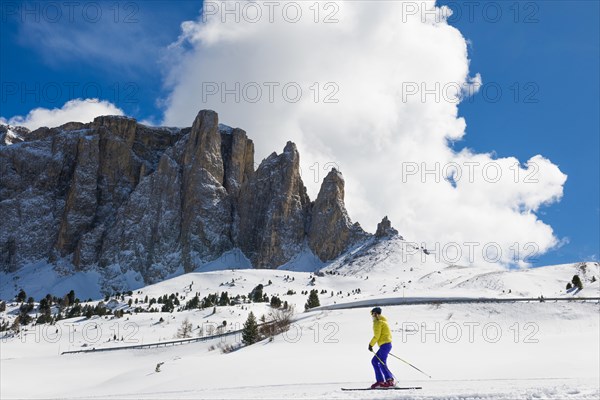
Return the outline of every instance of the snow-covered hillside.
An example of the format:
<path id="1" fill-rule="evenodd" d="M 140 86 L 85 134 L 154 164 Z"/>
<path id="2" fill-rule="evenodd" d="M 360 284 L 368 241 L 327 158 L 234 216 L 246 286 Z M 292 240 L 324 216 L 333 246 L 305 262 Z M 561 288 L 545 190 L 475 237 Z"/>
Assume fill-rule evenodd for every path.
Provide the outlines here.
<path id="1" fill-rule="evenodd" d="M 579 263 L 523 269 L 507 269 L 501 266 L 493 267 L 448 265 L 415 244 L 404 240 L 398 234 L 384 239 L 369 238 L 328 263 L 321 262 L 307 247 L 295 257 L 277 269 L 283 274 L 302 272 L 312 273 L 319 271 L 327 275 L 332 274 L 357 280 L 372 280 L 385 282 L 380 285 L 363 284 L 352 288 L 361 288 L 363 296 L 367 293 L 374 295 L 397 296 L 400 292 L 407 296 L 455 296 L 459 293 L 476 296 L 515 296 L 526 297 L 574 295 L 600 296 L 600 265 L 596 262 Z M 115 272 L 117 276 L 113 282 L 106 282 L 106 274 L 102 274 L 97 270 L 76 271 L 66 263 L 55 267 L 43 262 L 28 265 L 13 273 L 0 272 L 0 299 L 8 300 L 14 298 L 20 289 L 24 289 L 28 295 L 37 300 L 49 293 L 56 296 L 61 296 L 73 289 L 81 299 L 98 299 L 105 296 L 107 287 L 122 287 L 117 291 L 140 290 L 145 284 L 141 275 L 132 271 L 122 274 Z M 252 268 L 252 264 L 239 249 L 233 249 L 215 260 L 197 267 L 196 272 L 223 272 L 223 279 L 232 270 L 247 270 Z M 167 277 L 176 279 L 163 281 L 159 286 L 188 285 L 194 278 L 194 274 L 183 275 L 183 267 Z M 585 292 L 573 291 L 567 292 L 565 288 L 574 275 L 579 275 L 584 283 Z"/>
<path id="2" fill-rule="evenodd" d="M 393 353 L 420 367 L 434 378 L 430 379 L 392 357 L 388 363 L 402 385 L 424 387 L 418 392 L 377 393 L 377 398 L 483 399 L 550 398 L 595 399 L 600 394 L 599 301 L 593 301 L 445 304 L 439 299 L 468 298 L 560 297 L 565 299 L 598 297 L 600 271 L 597 263 L 566 265 L 512 271 L 440 266 L 433 264 L 398 268 L 397 251 L 372 261 L 378 268 L 368 268 L 358 251 L 353 263 L 331 265 L 318 274 L 283 270 L 223 270 L 185 274 L 126 294 L 81 303 L 96 307 L 102 300 L 114 315 L 66 318 L 55 323 L 24 326 L 18 335 L 1 333 L 1 398 L 301 398 L 364 398 L 364 392 L 340 392 L 340 387 L 364 387 L 373 381 L 370 359 L 366 346 L 372 334 L 369 311 L 372 304 L 385 304 L 396 299 L 431 297 L 437 299 L 430 304 L 383 306 L 394 336 Z M 267 302 L 248 302 L 249 293 L 260 284 L 267 298 L 277 297 L 295 308 L 294 322 L 288 332 L 229 353 L 222 352 L 230 345 L 240 346 L 240 334 L 172 347 L 60 355 L 64 352 L 173 341 L 184 320 L 191 322 L 193 338 L 240 330 L 250 311 L 269 320 L 272 309 Z M 231 305 L 176 311 L 194 298 L 227 292 Z M 360 301 L 365 307 L 303 312 L 309 290 L 316 289 L 322 306 L 354 307 Z M 180 305 L 172 312 L 160 312 L 162 304 L 149 301 L 174 294 Z M 10 302 L 0 317 L 11 324 L 18 313 L 20 303 Z M 576 273 L 582 280 L 584 290 L 567 292 L 565 286 Z M 36 376 L 36 385 L 22 385 L 23 375 Z M 37 315 L 37 302 L 30 315 Z M 125 312 L 117 319 L 115 310 Z M 161 362 L 160 373 L 154 370 Z"/>

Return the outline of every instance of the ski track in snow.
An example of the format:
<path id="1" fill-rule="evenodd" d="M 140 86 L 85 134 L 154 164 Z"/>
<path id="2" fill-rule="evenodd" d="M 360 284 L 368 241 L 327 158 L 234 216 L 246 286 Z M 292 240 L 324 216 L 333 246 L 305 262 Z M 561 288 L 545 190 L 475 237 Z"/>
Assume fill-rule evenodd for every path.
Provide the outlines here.
<path id="1" fill-rule="evenodd" d="M 338 382 L 323 384 L 277 385 L 246 386 L 221 388 L 214 390 L 178 390 L 143 393 L 122 393 L 107 396 L 73 397 L 73 399 L 96 399 L 100 398 L 111 399 L 192 399 L 269 399 L 278 400 L 283 398 L 303 400 L 318 399 L 408 399 L 431 400 L 488 400 L 543 399 L 575 399 L 580 400 L 589 399 L 598 400 L 600 391 L 592 389 L 582 391 L 573 387 L 578 383 L 575 379 L 546 378 L 544 379 L 500 379 L 496 380 L 410 381 L 411 385 L 423 386 L 420 390 L 392 391 L 381 390 L 375 391 L 343 392 L 340 387 L 368 387 L 366 382 L 359 386 L 354 382 Z M 555 383 L 549 386 L 545 385 L 549 379 Z"/>

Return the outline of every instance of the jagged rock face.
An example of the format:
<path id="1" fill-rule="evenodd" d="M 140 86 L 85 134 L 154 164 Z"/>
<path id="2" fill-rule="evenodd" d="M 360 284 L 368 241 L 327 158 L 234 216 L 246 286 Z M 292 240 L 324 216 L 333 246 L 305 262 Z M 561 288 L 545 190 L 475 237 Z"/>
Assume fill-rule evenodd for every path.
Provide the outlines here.
<path id="1" fill-rule="evenodd" d="M 312 217 L 308 237 L 308 245 L 322 261 L 328 261 L 334 259 L 347 249 L 350 245 L 366 235 L 358 223 L 353 226 L 344 205 L 344 180 L 340 172 L 333 168 L 325 178 L 312 208 Z"/>
<path id="2" fill-rule="evenodd" d="M 89 248 L 100 250 L 100 266 L 118 265 L 121 271 L 133 270 L 141 273 L 147 281 L 156 281 L 176 269 L 179 261 L 181 226 L 181 167 L 174 158 L 173 150 L 169 149 L 162 156 L 155 172 L 143 178 L 126 203 L 119 209 L 114 226 L 106 231 L 106 240 L 97 244 L 97 235 L 91 234 Z M 91 262 L 95 258 L 92 250 Z"/>
<path id="3" fill-rule="evenodd" d="M 218 116 L 214 111 L 204 110 L 199 112 L 194 121 L 188 141 L 188 144 L 185 149 L 183 162 L 186 169 L 186 174 L 192 173 L 196 170 L 204 169 L 208 173 L 222 186 L 224 171 L 223 162 L 221 154 L 221 136 L 218 129 Z"/>
<path id="4" fill-rule="evenodd" d="M 103 239 L 108 228 L 113 225 L 117 211 L 129 197 L 141 178 L 155 169 L 157 155 L 176 142 L 181 133 L 163 129 L 151 130 L 137 124 L 135 120 L 119 117 L 101 117 L 88 124 L 71 123 L 55 129 L 41 128 L 24 136 L 25 142 L 4 147 L 0 151 L 0 211 L 5 218 L 0 219 L 0 269 L 14 271 L 24 264 L 36 261 L 55 261 L 66 256 L 78 269 L 84 269 L 98 262 Z"/>
<path id="5" fill-rule="evenodd" d="M 226 129 L 220 130 L 221 134 L 221 153 L 224 165 L 224 180 L 223 185 L 230 196 L 231 230 L 231 240 L 238 247 L 240 247 L 239 230 L 240 224 L 239 211 L 239 192 L 242 186 L 248 182 L 254 175 L 254 146 L 253 141 L 247 138 L 245 131 L 237 128 L 235 129 Z"/>
<path id="6" fill-rule="evenodd" d="M 78 140 L 77 136 L 61 136 L 51 131 L 49 136 L 46 140 L 20 143 L 0 148 L 0 223 L 0 259 L 2 271 L 16 271 L 23 263 L 47 259 L 51 257 L 64 210 L 75 167 Z"/>
<path id="7" fill-rule="evenodd" d="M 184 267 L 186 271 L 192 270 L 212 255 L 221 253 L 232 248 L 229 232 L 231 228 L 228 193 L 223 186 L 224 170 L 221 152 L 221 136 L 218 130 L 218 117 L 214 111 L 201 111 L 195 119 L 191 132 L 187 141 L 181 162 L 182 170 L 182 186 L 181 190 L 182 210 L 181 242 Z"/>
<path id="8" fill-rule="evenodd" d="M 394 228 L 392 227 L 391 222 L 386 215 L 379 224 L 378 222 L 377 229 L 375 235 L 376 238 L 383 238 L 398 235 L 398 231 Z"/>
<path id="9" fill-rule="evenodd" d="M 98 205 L 98 199 L 96 195 L 98 168 L 100 161 L 99 136 L 79 137 L 77 142 L 76 157 L 71 182 L 66 199 L 57 239 L 56 248 L 62 256 L 72 253 L 78 245 L 78 241 L 81 236 L 92 228 Z"/>
<path id="10" fill-rule="evenodd" d="M 5 143 L 0 150 L 0 271 L 14 272 L 30 262 L 45 261 L 55 265 L 71 265 L 76 270 L 98 269 L 108 286 L 130 272 L 138 273 L 146 283 L 156 282 L 177 271 L 190 271 L 234 248 L 240 248 L 256 268 L 275 268 L 289 261 L 308 245 L 321 260 L 331 260 L 367 235 L 358 224 L 352 225 L 344 207 L 344 183 L 340 173 L 334 170 L 326 177 L 316 202 L 311 203 L 300 175 L 298 150 L 290 141 L 281 154 L 272 153 L 254 171 L 254 145 L 243 130 L 219 125 L 217 113 L 205 110 L 198 114 L 191 128 L 153 128 L 142 125 L 130 118 L 109 116 L 99 117 L 89 124 L 69 123 L 57 128 L 41 128 L 33 132 L 21 131 L 19 143 Z M 0 127 L 0 133 L 6 135 L 9 129 Z"/>
<path id="11" fill-rule="evenodd" d="M 239 230 L 238 242 L 242 250 L 251 261 L 256 268 L 267 268 L 284 264 L 301 251 L 306 235 L 307 221 L 309 217 L 310 201 L 300 175 L 299 160 L 299 155 L 295 145 L 289 141 L 280 155 L 273 153 L 263 161 L 252 177 L 241 186 L 239 200 Z"/>
<path id="12" fill-rule="evenodd" d="M 221 131 L 221 154 L 224 165 L 224 180 L 223 185 L 228 192 L 235 200 L 238 196 L 239 190 L 242 184 L 248 181 L 254 175 L 254 145 L 252 140 L 248 139 L 245 131 L 237 128 L 230 130 L 225 130 Z"/>
<path id="13" fill-rule="evenodd" d="M 224 177 L 224 164 L 221 154 L 221 134 L 218 130 L 218 117 L 213 111 L 203 111 L 198 114 L 190 131 L 161 156 L 156 170 L 143 179 L 133 192 L 125 205 L 119 210 L 114 228 L 110 230 L 102 250 L 101 264 L 105 266 L 118 266 L 121 271 L 132 270 L 139 271 L 146 280 L 156 281 L 175 271 L 180 264 L 185 271 L 189 271 L 233 248 L 230 231 L 232 222 L 230 197 L 222 184 Z"/>

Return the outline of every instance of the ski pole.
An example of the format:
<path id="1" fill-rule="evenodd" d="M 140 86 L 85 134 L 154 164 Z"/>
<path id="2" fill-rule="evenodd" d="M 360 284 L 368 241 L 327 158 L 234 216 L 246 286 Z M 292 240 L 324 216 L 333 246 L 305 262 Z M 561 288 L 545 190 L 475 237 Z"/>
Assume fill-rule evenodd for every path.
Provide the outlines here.
<path id="1" fill-rule="evenodd" d="M 372 349 L 371 351 L 374 355 L 379 361 L 387 370 L 392 376 L 393 377 L 395 382 L 397 382 L 397 378 L 395 376 L 391 371 L 389 368 Z"/>
<path id="2" fill-rule="evenodd" d="M 418 371 L 422 373 L 430 378 L 432 378 L 432 377 L 423 371 L 416 367 L 410 363 L 395 355 L 391 353 L 388 354 L 396 358 L 410 366 Z"/>

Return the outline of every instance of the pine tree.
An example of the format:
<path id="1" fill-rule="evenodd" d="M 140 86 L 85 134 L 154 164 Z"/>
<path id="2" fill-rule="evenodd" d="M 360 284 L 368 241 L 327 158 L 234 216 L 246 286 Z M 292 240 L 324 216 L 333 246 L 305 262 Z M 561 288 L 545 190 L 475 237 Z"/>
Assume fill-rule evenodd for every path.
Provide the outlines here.
<path id="1" fill-rule="evenodd" d="M 80 305 L 78 304 L 77 304 L 70 309 L 67 315 L 67 318 L 71 318 L 80 316 L 81 315 L 82 309 Z"/>
<path id="2" fill-rule="evenodd" d="M 170 299 L 166 299 L 161 309 L 162 312 L 173 312 L 175 306 L 174 305 L 172 300 Z"/>
<path id="3" fill-rule="evenodd" d="M 579 276 L 578 275 L 574 275 L 572 279 L 572 284 L 580 290 L 584 289 L 583 288 L 583 285 Z"/>
<path id="4" fill-rule="evenodd" d="M 21 314 L 20 317 L 20 321 L 21 325 L 27 325 L 32 322 L 33 318 L 28 314 Z"/>
<path id="5" fill-rule="evenodd" d="M 229 305 L 230 301 L 227 292 L 222 292 L 219 299 L 218 304 L 220 306 L 225 306 Z"/>
<path id="6" fill-rule="evenodd" d="M 16 301 L 20 303 L 22 303 L 26 300 L 27 296 L 25 291 L 22 289 L 21 289 L 16 297 Z"/>
<path id="7" fill-rule="evenodd" d="M 282 303 L 281 299 L 280 299 L 276 296 L 272 296 L 270 302 L 271 307 L 276 308 L 277 308 L 281 307 Z"/>
<path id="8" fill-rule="evenodd" d="M 305 305 L 305 310 L 320 306 L 320 302 L 318 296 L 318 292 L 316 289 L 312 289 L 314 290 L 311 290 L 306 304 Z"/>
<path id="9" fill-rule="evenodd" d="M 52 317 L 49 310 L 39 315 L 39 316 L 36 321 L 36 324 L 40 324 L 51 323 L 52 321 Z"/>
<path id="10" fill-rule="evenodd" d="M 42 298 L 40 301 L 38 308 L 39 312 L 42 313 L 49 313 L 50 309 L 50 305 L 47 299 L 48 298 Z"/>
<path id="11" fill-rule="evenodd" d="M 103 316 L 108 313 L 108 311 L 105 306 L 105 303 L 101 301 L 96 306 L 93 311 L 93 314 L 100 315 L 98 316 Z"/>
<path id="12" fill-rule="evenodd" d="M 200 300 L 198 296 L 196 294 L 191 300 L 187 302 L 185 308 L 189 310 L 190 309 L 195 309 L 199 308 L 200 304 Z"/>
<path id="13" fill-rule="evenodd" d="M 251 302 L 262 302 L 263 300 L 263 285 L 259 284 L 250 292 L 249 296 L 248 296 Z"/>
<path id="14" fill-rule="evenodd" d="M 66 308 L 70 306 L 71 304 L 68 299 L 68 296 L 66 295 L 61 299 L 60 304 L 61 308 Z"/>
<path id="15" fill-rule="evenodd" d="M 19 312 L 22 314 L 27 314 L 33 310 L 33 304 L 31 303 L 23 303 L 19 308 Z"/>
<path id="16" fill-rule="evenodd" d="M 256 342 L 260 339 L 259 335 L 258 326 L 254 313 L 250 312 L 246 321 L 244 324 L 242 332 L 242 340 L 245 345 L 250 345 Z"/>
<path id="17" fill-rule="evenodd" d="M 0 301 L 0 312 L 2 312 L 6 311 L 6 304 L 3 300 L 1 303 Z"/>

